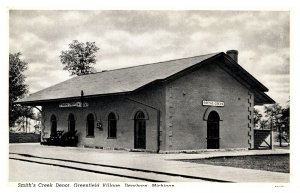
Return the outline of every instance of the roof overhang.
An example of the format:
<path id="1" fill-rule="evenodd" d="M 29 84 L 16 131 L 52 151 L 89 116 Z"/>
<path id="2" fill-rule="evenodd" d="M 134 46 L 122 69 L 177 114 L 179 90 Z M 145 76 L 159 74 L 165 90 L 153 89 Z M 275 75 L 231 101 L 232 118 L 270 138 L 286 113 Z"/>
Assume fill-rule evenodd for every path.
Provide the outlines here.
<path id="1" fill-rule="evenodd" d="M 79 96 L 75 97 L 62 98 L 52 99 L 43 100 L 25 101 L 15 101 L 14 104 L 20 104 L 26 106 L 42 106 L 47 103 L 63 102 L 72 101 L 76 101 L 81 100 L 81 96 Z M 111 93 L 95 95 L 89 95 L 83 96 L 85 100 L 86 99 L 96 98 L 103 97 L 112 96 L 116 96 L 125 95 L 130 93 L 132 92 L 121 92 L 117 93 Z"/>
<path id="2" fill-rule="evenodd" d="M 274 100 L 265 93 L 264 92 L 260 92 L 254 91 L 254 105 L 259 105 L 274 104 L 275 102 Z"/>

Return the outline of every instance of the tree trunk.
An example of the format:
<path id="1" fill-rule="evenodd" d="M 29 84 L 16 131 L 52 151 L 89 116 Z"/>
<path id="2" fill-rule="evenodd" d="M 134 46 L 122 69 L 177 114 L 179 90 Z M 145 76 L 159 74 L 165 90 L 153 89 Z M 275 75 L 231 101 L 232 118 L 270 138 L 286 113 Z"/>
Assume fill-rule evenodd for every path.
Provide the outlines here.
<path id="1" fill-rule="evenodd" d="M 29 127 L 28 125 L 29 131 L 30 134 L 30 126 L 31 122 L 30 124 L 30 118 L 28 123 Z"/>
<path id="2" fill-rule="evenodd" d="M 27 123 L 28 125 L 27 121 L 27 117 L 25 117 L 25 133 L 27 133 Z"/>
<path id="3" fill-rule="evenodd" d="M 23 130 L 22 128 L 23 132 L 25 132 L 25 117 L 22 117 L 22 126 Z"/>

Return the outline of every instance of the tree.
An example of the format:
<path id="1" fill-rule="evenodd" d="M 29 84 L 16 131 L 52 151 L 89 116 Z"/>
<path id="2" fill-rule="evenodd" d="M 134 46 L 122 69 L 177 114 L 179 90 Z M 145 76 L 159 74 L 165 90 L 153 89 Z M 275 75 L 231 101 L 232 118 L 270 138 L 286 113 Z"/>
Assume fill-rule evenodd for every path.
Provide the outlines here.
<path id="1" fill-rule="evenodd" d="M 278 132 L 278 138 L 280 142 L 280 147 L 283 138 L 286 142 L 288 142 L 289 134 L 289 106 L 288 104 L 287 108 L 283 108 L 277 103 L 270 106 L 265 106 L 265 110 L 266 116 L 268 119 L 273 129 L 273 130 Z"/>
<path id="2" fill-rule="evenodd" d="M 290 109 L 289 100 L 288 103 L 287 107 L 282 109 L 282 116 L 281 118 L 283 122 L 283 132 L 286 132 L 286 139 L 287 137 L 286 141 L 288 141 L 290 136 Z"/>
<path id="3" fill-rule="evenodd" d="M 262 114 L 260 113 L 258 109 L 254 109 L 254 113 L 253 111 L 254 117 L 253 115 L 254 121 L 254 125 L 258 125 L 256 124 L 260 123 L 262 116 Z"/>
<path id="4" fill-rule="evenodd" d="M 263 117 L 263 116 L 258 109 L 254 109 L 253 115 L 254 119 L 254 125 L 258 127 L 258 128 L 263 130 L 265 129 L 269 129 L 269 121 Z"/>
<path id="5" fill-rule="evenodd" d="M 278 131 L 282 123 L 282 118 L 281 120 L 282 114 L 282 107 L 277 103 L 274 104 L 269 106 L 266 106 L 264 107 L 265 109 L 266 116 L 269 122 L 272 123 L 273 130 Z"/>
<path id="6" fill-rule="evenodd" d="M 262 130 L 267 129 L 269 129 L 269 124 L 268 120 L 264 119 L 263 119 L 261 120 L 260 121 L 260 127 Z"/>
<path id="7" fill-rule="evenodd" d="M 63 70 L 67 70 L 71 73 L 71 77 L 73 75 L 79 75 L 88 74 L 96 72 L 93 66 L 92 65 L 96 64 L 96 57 L 95 53 L 100 49 L 95 45 L 95 42 L 86 42 L 85 44 L 77 41 L 78 40 L 72 40 L 74 41 L 70 44 L 69 45 L 69 50 L 63 51 L 61 52 L 60 59 L 63 65 L 65 65 L 63 69 Z"/>
<path id="8" fill-rule="evenodd" d="M 31 118 L 33 115 L 32 108 L 30 107 L 24 107 L 20 105 L 16 104 L 14 104 L 15 101 L 24 97 L 28 92 L 28 87 L 25 83 L 25 78 L 26 78 L 23 74 L 23 73 L 27 68 L 28 64 L 24 61 L 20 59 L 21 55 L 21 53 L 17 53 L 15 54 L 9 54 L 9 127 L 13 127 L 18 119 L 19 118 L 23 116 L 26 117 Z"/>

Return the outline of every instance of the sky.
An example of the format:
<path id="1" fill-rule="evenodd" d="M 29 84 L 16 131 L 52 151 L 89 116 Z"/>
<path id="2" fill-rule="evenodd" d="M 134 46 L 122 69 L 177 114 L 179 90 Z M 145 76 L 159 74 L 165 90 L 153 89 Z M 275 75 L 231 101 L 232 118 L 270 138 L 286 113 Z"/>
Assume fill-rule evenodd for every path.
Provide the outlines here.
<path id="1" fill-rule="evenodd" d="M 199 55 L 226 51 L 234 49 L 239 51 L 239 64 L 269 89 L 268 95 L 283 106 L 287 104 L 290 94 L 290 13 L 286 11 L 153 11 L 70 11 L 52 11 L 10 10 L 9 15 L 9 53 L 22 52 L 22 57 L 28 64 L 28 70 L 24 73 L 27 77 L 26 82 L 29 86 L 30 94 L 70 78 L 69 73 L 64 70 L 59 58 L 61 51 L 68 49 L 68 44 L 75 40 L 82 42 L 90 41 L 95 42 L 100 49 L 97 53 L 97 63 L 95 67 L 97 71 L 113 69 Z"/>

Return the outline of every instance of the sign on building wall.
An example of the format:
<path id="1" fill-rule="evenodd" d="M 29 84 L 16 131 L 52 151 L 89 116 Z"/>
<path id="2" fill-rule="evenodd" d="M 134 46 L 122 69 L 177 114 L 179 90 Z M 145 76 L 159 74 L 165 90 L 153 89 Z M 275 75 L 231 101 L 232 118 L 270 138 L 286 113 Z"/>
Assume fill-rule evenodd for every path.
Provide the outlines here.
<path id="1" fill-rule="evenodd" d="M 80 102 L 73 102 L 69 103 L 60 103 L 59 106 L 60 108 L 75 107 L 82 107 L 82 103 Z M 83 107 L 88 107 L 88 103 L 83 103 Z"/>
<path id="2" fill-rule="evenodd" d="M 204 101 L 203 99 L 203 106 L 214 106 L 221 107 L 225 106 L 224 102 L 216 101 Z"/>
<path id="3" fill-rule="evenodd" d="M 99 120 L 97 120 L 96 125 L 96 126 L 99 130 L 103 130 L 101 121 Z"/>

